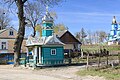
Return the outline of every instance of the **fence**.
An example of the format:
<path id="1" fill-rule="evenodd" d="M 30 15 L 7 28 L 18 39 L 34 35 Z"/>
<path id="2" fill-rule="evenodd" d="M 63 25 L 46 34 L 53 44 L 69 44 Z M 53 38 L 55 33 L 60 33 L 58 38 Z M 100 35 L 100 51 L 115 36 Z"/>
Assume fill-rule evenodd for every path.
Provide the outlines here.
<path id="1" fill-rule="evenodd" d="M 113 67 L 116 65 L 120 64 L 120 46 L 118 45 L 114 45 L 110 46 L 106 45 L 102 46 L 94 45 L 89 45 L 85 46 L 80 47 L 82 48 L 83 58 L 86 59 L 87 66 L 92 64 L 96 64 L 98 67 L 106 65 L 111 65 Z"/>

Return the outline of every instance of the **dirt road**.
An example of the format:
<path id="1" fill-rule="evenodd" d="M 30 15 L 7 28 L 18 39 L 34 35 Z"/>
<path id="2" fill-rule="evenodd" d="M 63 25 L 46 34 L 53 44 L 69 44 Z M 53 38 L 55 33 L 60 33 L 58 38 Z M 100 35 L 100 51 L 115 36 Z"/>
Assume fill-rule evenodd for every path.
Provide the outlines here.
<path id="1" fill-rule="evenodd" d="M 106 80 L 102 77 L 94 76 L 95 77 L 90 76 L 82 77 L 76 75 L 75 73 L 83 67 L 77 66 L 68 67 L 64 67 L 48 68 L 42 69 L 32 70 L 19 67 L 20 68 L 13 68 L 13 66 L 11 65 L 0 65 L 0 80 Z"/>
<path id="2" fill-rule="evenodd" d="M 36 71 L 26 69 L 14 68 L 12 66 L 4 65 L 5 66 L 1 65 L 0 66 L 0 80 L 63 80 L 61 79 L 50 76 L 43 75 L 41 74 L 42 75 L 34 73 Z"/>

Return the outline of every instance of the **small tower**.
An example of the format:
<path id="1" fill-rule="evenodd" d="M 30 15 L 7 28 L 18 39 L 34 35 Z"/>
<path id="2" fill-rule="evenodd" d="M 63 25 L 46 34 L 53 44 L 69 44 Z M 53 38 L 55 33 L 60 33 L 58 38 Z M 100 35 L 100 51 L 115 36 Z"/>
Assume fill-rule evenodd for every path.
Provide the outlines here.
<path id="1" fill-rule="evenodd" d="M 116 18 L 117 17 L 113 16 L 112 24 L 112 28 L 109 35 L 108 36 L 108 45 L 110 45 L 116 43 L 120 38 L 120 25 L 117 23 Z"/>
<path id="2" fill-rule="evenodd" d="M 118 24 L 117 23 L 116 18 L 117 17 L 113 16 L 112 24 L 112 28 L 110 34 L 113 36 L 117 35 Z"/>
<path id="3" fill-rule="evenodd" d="M 118 28 L 118 24 L 117 23 L 116 18 L 117 17 L 113 16 L 112 25 L 111 23 L 112 27 L 112 30 L 111 28 L 110 34 L 108 38 L 109 41 L 111 41 L 115 40 L 118 34 L 117 32 Z"/>
<path id="4" fill-rule="evenodd" d="M 48 7 L 46 7 L 46 14 L 43 16 L 42 21 L 42 37 L 40 36 L 39 27 L 40 29 L 39 25 L 37 30 L 36 28 L 36 36 L 34 37 L 30 36 L 27 41 L 26 43 L 28 44 L 26 44 L 28 51 L 27 49 L 28 53 L 27 51 L 28 62 L 26 62 L 30 64 L 29 65 L 34 67 L 34 68 L 38 66 L 48 66 L 59 65 L 63 65 L 64 63 L 64 43 L 60 41 L 58 37 L 57 38 L 56 34 L 53 33 L 53 22 L 54 24 L 53 20 L 54 21 L 49 12 L 48 11 Z M 29 61 L 31 58 L 28 57 L 31 57 L 32 55 L 32 60 L 34 61 L 31 62 Z M 32 54 L 29 54 L 30 53 Z"/>
<path id="5" fill-rule="evenodd" d="M 45 37 L 52 36 L 53 30 L 53 21 L 54 21 L 49 12 L 48 11 L 48 7 L 46 7 L 46 13 L 42 19 L 42 25 L 43 23 L 42 27 L 43 25 L 42 32 L 42 37 Z"/>
<path id="6" fill-rule="evenodd" d="M 118 25 L 117 34 L 117 38 L 120 38 L 120 22 Z"/>

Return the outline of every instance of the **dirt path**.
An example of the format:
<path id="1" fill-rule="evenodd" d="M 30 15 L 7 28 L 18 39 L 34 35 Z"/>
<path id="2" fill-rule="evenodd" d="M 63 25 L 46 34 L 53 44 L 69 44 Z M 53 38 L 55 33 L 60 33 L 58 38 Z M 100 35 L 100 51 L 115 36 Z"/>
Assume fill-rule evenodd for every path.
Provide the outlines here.
<path id="1" fill-rule="evenodd" d="M 5 66 L 7 65 L 1 66 L 0 64 L 0 80 L 63 80 L 61 79 L 50 76 L 39 74 L 34 73 L 34 71 L 33 70 L 23 69 L 18 68 L 14 68 L 11 66 Z"/>
<path id="2" fill-rule="evenodd" d="M 78 76 L 75 74 L 78 70 L 83 69 L 81 68 L 85 66 L 80 67 L 82 66 L 78 66 L 64 67 L 49 68 L 34 70 L 27 69 L 21 68 L 23 69 L 19 68 L 14 68 L 10 65 L 0 65 L 0 80 L 106 80 L 102 77 L 94 76 L 95 77 L 90 76 L 82 77 Z"/>

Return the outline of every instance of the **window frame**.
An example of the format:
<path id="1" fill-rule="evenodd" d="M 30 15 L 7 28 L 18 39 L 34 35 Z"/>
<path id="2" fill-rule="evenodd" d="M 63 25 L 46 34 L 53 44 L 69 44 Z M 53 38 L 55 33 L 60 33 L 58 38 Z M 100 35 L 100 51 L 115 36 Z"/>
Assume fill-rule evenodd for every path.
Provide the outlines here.
<path id="1" fill-rule="evenodd" d="M 13 36 L 14 35 L 14 31 L 12 30 L 10 30 L 9 33 L 10 36 Z"/>
<path id="2" fill-rule="evenodd" d="M 51 55 L 56 55 L 56 49 L 51 49 Z M 54 54 L 53 52 L 54 50 Z"/>
<path id="3" fill-rule="evenodd" d="M 7 42 L 1 42 L 1 48 L 2 50 L 6 50 L 7 48 Z M 5 44 L 4 45 L 4 43 L 5 43 Z M 5 46 L 5 47 L 4 48 L 4 46 Z"/>

